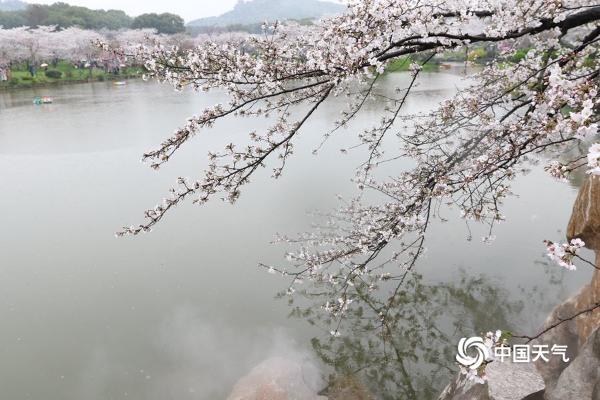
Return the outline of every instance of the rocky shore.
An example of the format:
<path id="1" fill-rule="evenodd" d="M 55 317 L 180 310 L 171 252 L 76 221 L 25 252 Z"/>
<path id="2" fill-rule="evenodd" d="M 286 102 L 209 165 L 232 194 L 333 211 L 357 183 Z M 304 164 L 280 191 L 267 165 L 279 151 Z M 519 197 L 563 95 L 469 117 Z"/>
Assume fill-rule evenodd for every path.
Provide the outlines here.
<path id="1" fill-rule="evenodd" d="M 445 389 L 438 400 L 532 400 L 536 399 L 555 400 L 600 400 L 600 272 L 597 268 L 591 281 L 576 294 L 553 310 L 540 330 L 543 334 L 533 340 L 531 345 L 566 345 L 568 362 L 552 357 L 549 362 L 538 360 L 535 364 L 518 364 L 493 362 L 486 367 L 487 383 L 479 384 L 466 380 L 464 376 L 460 376 Z M 567 229 L 567 239 L 579 238 L 583 240 L 588 248 L 596 252 L 596 269 L 600 263 L 600 177 L 589 176 L 579 191 Z"/>

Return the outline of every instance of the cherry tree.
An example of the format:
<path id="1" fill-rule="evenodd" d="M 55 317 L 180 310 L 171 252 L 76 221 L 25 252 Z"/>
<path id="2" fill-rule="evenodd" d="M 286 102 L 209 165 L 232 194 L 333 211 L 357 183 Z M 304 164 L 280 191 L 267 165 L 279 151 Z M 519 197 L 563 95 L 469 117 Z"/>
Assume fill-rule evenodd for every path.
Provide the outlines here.
<path id="1" fill-rule="evenodd" d="M 355 136 L 367 155 L 356 171 L 357 196 L 348 200 L 316 230 L 299 236 L 278 238 L 291 247 L 285 265 L 262 265 L 269 271 L 291 278 L 288 294 L 294 293 L 303 281 L 329 288 L 316 298 L 330 320 L 332 336 L 340 335 L 343 317 L 359 306 L 369 309 L 382 336 L 391 335 L 403 312 L 396 307 L 398 297 L 425 248 L 428 227 L 440 205 L 454 207 L 464 218 L 489 225 L 490 231 L 483 241 L 492 241 L 494 225 L 503 220 L 502 201 L 511 194 L 511 181 L 539 162 L 546 163 L 546 171 L 561 181 L 577 170 L 600 175 L 600 145 L 592 145 L 589 155 L 567 151 L 573 148 L 591 146 L 598 132 L 598 43 L 600 39 L 600 6 L 589 0 L 428 0 L 351 0 L 345 13 L 308 28 L 267 23 L 263 35 L 231 38 L 224 43 L 208 38 L 189 51 L 162 45 L 138 47 L 136 55 L 148 69 L 149 76 L 178 88 L 189 87 L 197 91 L 225 90 L 230 101 L 210 107 L 190 118 L 155 149 L 142 156 L 156 170 L 171 159 L 188 140 L 225 117 L 273 117 L 270 127 L 208 154 L 209 166 L 198 179 L 179 178 L 168 197 L 146 213 L 144 223 L 124 228 L 120 235 L 148 232 L 182 201 L 204 204 L 217 196 L 235 202 L 258 169 L 271 168 L 274 179 L 281 176 L 294 151 L 295 142 L 305 126 L 322 104 L 334 96 L 347 96 L 351 101 L 331 130 L 322 133 L 324 140 L 350 123 L 373 94 L 373 89 L 391 61 L 405 57 L 410 63 L 410 84 L 397 89 L 398 97 L 388 99 L 379 121 Z M 407 100 L 419 80 L 423 67 L 441 52 L 479 44 L 496 44 L 501 55 L 472 77 L 471 85 L 443 102 L 434 111 L 408 117 L 402 113 Z M 551 256 L 568 268 L 582 242 L 560 246 L 547 242 Z M 412 159 L 414 168 L 398 168 L 395 177 L 381 178 L 378 169 L 402 159 Z M 399 139 L 400 151 L 388 153 L 382 144 L 391 136 Z M 512 57 L 526 43 L 529 51 L 519 62 Z M 381 194 L 378 201 L 364 195 L 369 190 Z M 382 298 L 371 295 L 384 286 L 388 290 Z"/>
<path id="2" fill-rule="evenodd" d="M 107 31 L 103 32 L 104 36 L 112 41 L 111 43 L 128 52 L 132 51 L 141 44 L 156 41 L 160 38 L 155 29 L 129 29 L 127 30 L 123 30 L 116 32 Z"/>
<path id="3" fill-rule="evenodd" d="M 39 27 L 35 29 L 31 29 L 27 27 L 21 27 L 10 29 L 0 29 L 0 56 L 7 61 L 14 61 L 18 62 L 27 61 L 34 62 L 47 59 L 51 57 L 53 52 L 57 47 L 61 47 L 62 43 L 53 36 L 54 27 Z"/>
<path id="4" fill-rule="evenodd" d="M 198 34 L 194 39 L 194 45 L 201 44 L 207 42 L 220 43 L 224 44 L 229 43 L 242 43 L 248 39 L 249 37 L 254 36 L 246 32 L 240 32 L 235 31 L 231 32 L 207 33 Z"/>
<path id="5" fill-rule="evenodd" d="M 72 27 L 62 30 L 52 26 L 41 26 L 36 28 L 22 27 L 10 29 L 0 29 L 0 59 L 9 62 L 19 62 L 28 61 L 33 62 L 48 61 L 54 59 L 70 60 L 76 62 L 83 60 L 89 62 L 115 55 L 111 53 L 103 54 L 96 44 L 99 40 L 127 50 L 133 49 L 143 43 L 150 43 L 159 42 L 172 45 L 183 43 L 184 38 L 177 35 L 157 35 L 155 31 L 151 29 L 111 31 L 106 30 L 97 32 L 76 27 Z"/>
<path id="6" fill-rule="evenodd" d="M 232 39 L 225 44 L 206 39 L 193 50 L 183 51 L 174 46 L 139 47 L 137 56 L 142 57 L 151 76 L 180 88 L 187 85 L 197 90 L 226 89 L 231 101 L 204 110 L 143 158 L 155 169 L 167 162 L 188 139 L 226 116 L 260 116 L 267 112 L 279 116 L 267 132 L 250 133 L 251 145 L 241 148 L 232 143 L 222 151 L 209 153 L 210 165 L 202 178 L 194 182 L 181 179 L 169 198 L 146 214 L 147 222 L 122 232 L 135 234 L 152 229 L 173 207 L 188 198 L 202 204 L 221 192 L 233 203 L 256 169 L 272 164 L 274 177 L 280 176 L 293 150 L 294 139 L 319 107 L 328 97 L 346 94 L 354 100 L 332 130 L 348 125 L 372 93 L 372 87 L 390 61 L 402 56 L 421 56 L 423 61 L 410 64 L 412 80 L 396 99 L 390 99 L 379 124 L 357 135 L 360 141 L 369 151 L 369 157 L 356 173 L 358 189 L 372 188 L 388 196 L 389 202 L 365 206 L 358 197 L 340 210 L 339 223 L 348 224 L 345 235 L 310 234 L 304 237 L 308 247 L 326 249 L 289 254 L 292 260 L 307 267 L 299 274 L 350 282 L 367 272 L 368 266 L 390 242 L 415 237 L 392 258 L 408 269 L 421 251 L 428 222 L 437 203 L 450 202 L 458 207 L 464 217 L 493 224 L 504 219 L 501 212 L 502 199 L 510 193 L 510 182 L 542 153 L 563 154 L 567 147 L 593 139 L 598 130 L 596 109 L 598 69 L 596 58 L 600 7 L 584 1 L 430 1 L 365 0 L 352 2 L 344 14 L 291 37 L 285 26 L 267 26 L 265 36 Z M 433 113 L 413 117 L 413 126 L 402 132 L 403 151 L 387 156 L 380 146 L 385 136 L 397 132 L 397 119 L 425 63 L 442 51 L 479 43 L 502 43 L 505 59 L 516 50 L 515 41 L 525 38 L 531 43 L 526 58 L 516 63 L 491 62 L 476 78 L 472 85 L 444 103 Z M 593 174 L 600 170 L 598 151 L 587 156 L 548 164 L 547 170 L 559 179 L 588 164 Z M 385 158 L 410 157 L 418 165 L 388 181 L 375 180 L 374 171 Z M 289 107 L 304 104 L 311 106 L 302 115 L 289 114 Z M 343 268 L 330 275 L 325 267 L 335 261 Z M 358 81 L 365 88 L 359 95 L 349 87 Z M 408 254 L 409 264 L 400 260 Z"/>
<path id="7" fill-rule="evenodd" d="M 99 58 L 101 50 L 94 46 L 95 41 L 104 40 L 104 36 L 99 33 L 94 31 L 81 29 L 76 27 L 72 27 L 57 32 L 53 35 L 56 41 L 63 43 L 62 51 L 55 56 L 58 58 L 74 61 L 83 61 L 90 62 Z"/>

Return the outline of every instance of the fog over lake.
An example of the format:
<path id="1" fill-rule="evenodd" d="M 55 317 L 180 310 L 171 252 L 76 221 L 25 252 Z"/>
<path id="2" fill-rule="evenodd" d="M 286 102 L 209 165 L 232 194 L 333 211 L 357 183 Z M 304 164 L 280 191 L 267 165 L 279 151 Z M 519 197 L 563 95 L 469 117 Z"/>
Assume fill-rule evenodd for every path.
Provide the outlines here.
<path id="1" fill-rule="evenodd" d="M 325 373 L 330 370 L 313 353 L 309 339 L 329 334 L 299 318 L 290 318 L 287 301 L 273 298 L 290 283 L 284 277 L 268 274 L 257 266 L 259 262 L 276 263 L 283 259 L 286 247 L 270 244 L 276 233 L 292 234 L 310 230 L 313 210 L 329 211 L 340 205 L 335 194 L 353 195 L 352 171 L 365 159 L 362 151 L 342 155 L 338 149 L 357 142 L 356 132 L 373 124 L 378 114 L 378 102 L 370 103 L 351 126 L 332 137 L 317 157 L 311 153 L 321 142 L 321 134 L 332 127 L 344 98 L 330 99 L 302 131 L 287 170 L 277 182 L 269 178 L 270 169 L 259 172 L 234 206 L 217 200 L 201 207 L 189 204 L 176 208 L 151 234 L 118 239 L 113 234 L 122 226 L 141 222 L 144 210 L 161 201 L 178 176 L 200 177 L 208 153 L 254 129 L 266 128 L 267 121 L 229 119 L 200 134 L 158 172 L 139 162 L 142 154 L 156 146 L 190 116 L 226 98 L 218 93 L 175 92 L 168 86 L 132 80 L 125 87 L 96 83 L 0 92 L 0 336 L 0 397 L 12 400 L 138 399 L 143 400 L 225 399 L 237 380 L 261 361 L 272 356 L 288 357 L 315 366 Z M 511 303 L 522 302 L 524 308 L 509 321 L 526 334 L 536 332 L 550 310 L 589 280 L 592 271 L 585 269 L 569 274 L 547 263 L 542 239 L 561 240 L 578 190 L 573 184 L 556 184 L 540 167 L 516 181 L 513 189 L 520 197 L 510 197 L 504 208 L 507 221 L 495 229 L 496 241 L 491 245 L 480 242 L 486 228 L 471 224 L 472 241 L 468 241 L 469 231 L 455 209 L 447 212 L 448 223 L 433 223 L 427 239 L 428 252 L 417 267 L 427 283 L 460 281 L 461 271 L 476 276 L 481 275 Z M 420 85 L 408 100 L 406 113 L 428 110 L 464 83 L 460 74 L 424 73 Z M 385 92 L 405 83 L 410 75 L 396 72 L 383 78 L 377 90 Z M 55 103 L 34 107 L 32 98 L 51 94 Z"/>

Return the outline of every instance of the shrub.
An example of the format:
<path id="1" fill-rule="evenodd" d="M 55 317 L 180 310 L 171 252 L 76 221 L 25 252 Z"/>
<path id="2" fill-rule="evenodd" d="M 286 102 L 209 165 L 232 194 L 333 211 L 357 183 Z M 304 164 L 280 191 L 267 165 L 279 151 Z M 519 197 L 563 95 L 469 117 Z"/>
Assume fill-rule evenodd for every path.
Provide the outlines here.
<path id="1" fill-rule="evenodd" d="M 481 47 L 473 49 L 469 52 L 467 57 L 468 61 L 476 61 L 481 59 L 485 59 L 488 55 L 486 49 L 482 47 Z"/>
<path id="2" fill-rule="evenodd" d="M 62 76 L 62 72 L 61 72 L 57 70 L 48 70 L 46 71 L 45 72 L 45 76 L 52 79 L 60 79 Z"/>
<path id="3" fill-rule="evenodd" d="M 524 59 L 527 55 L 530 49 L 531 48 L 520 48 L 522 49 L 518 49 L 511 57 L 510 60 L 515 63 L 517 63 Z"/>

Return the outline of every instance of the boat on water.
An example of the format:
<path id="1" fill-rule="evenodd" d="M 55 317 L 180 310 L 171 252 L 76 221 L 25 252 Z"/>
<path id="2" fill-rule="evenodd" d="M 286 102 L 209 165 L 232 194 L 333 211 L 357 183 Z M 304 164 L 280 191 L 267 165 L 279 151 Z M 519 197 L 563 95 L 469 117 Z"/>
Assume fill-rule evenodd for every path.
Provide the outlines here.
<path id="1" fill-rule="evenodd" d="M 33 100 L 33 104 L 38 105 L 45 104 L 49 104 L 53 103 L 53 98 L 48 96 L 36 96 Z"/>
<path id="2" fill-rule="evenodd" d="M 114 80 L 113 85 L 120 86 L 126 85 L 128 83 L 125 81 L 115 81 Z"/>

